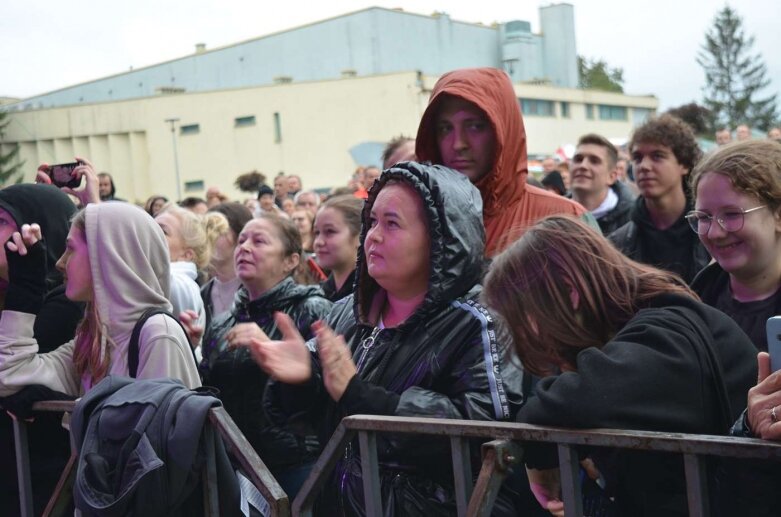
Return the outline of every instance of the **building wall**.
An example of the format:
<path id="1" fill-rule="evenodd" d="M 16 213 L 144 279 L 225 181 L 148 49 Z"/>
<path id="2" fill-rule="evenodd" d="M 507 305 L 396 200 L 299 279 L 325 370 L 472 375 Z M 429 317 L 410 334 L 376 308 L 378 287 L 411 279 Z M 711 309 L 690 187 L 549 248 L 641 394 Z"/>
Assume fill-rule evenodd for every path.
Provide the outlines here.
<path id="1" fill-rule="evenodd" d="M 182 183 L 202 182 L 201 186 L 182 195 L 203 195 L 205 188 L 214 184 L 234 198 L 247 197 L 232 189 L 236 176 L 255 169 L 263 172 L 270 181 L 278 171 L 300 174 L 307 188 L 344 186 L 357 165 L 348 151 L 357 145 L 372 142 L 385 142 L 401 133 L 414 136 L 436 77 L 409 72 L 365 77 L 151 97 L 141 99 L 15 112 L 11 114 L 4 147 L 19 144 L 26 180 L 32 180 L 38 164 L 71 161 L 75 155 L 91 159 L 98 169 L 113 173 L 119 197 L 141 202 L 154 193 L 176 198 L 176 186 L 172 135 L 166 119 L 179 118 L 175 137 Z M 635 122 L 635 109 L 645 114 L 656 109 L 656 98 L 515 83 L 517 97 L 552 107 L 552 115 L 525 114 L 529 154 L 549 154 L 564 143 L 573 143 L 585 132 L 596 131 L 608 137 L 628 136 Z M 601 120 L 599 106 L 625 108 L 626 120 Z M 593 105 L 594 120 L 586 118 L 586 104 Z M 561 102 L 569 103 L 569 118 L 562 115 Z M 279 135 L 275 126 L 276 113 L 279 121 Z"/>
<path id="2" fill-rule="evenodd" d="M 103 78 L 25 99 L 15 105 L 21 110 L 149 97 L 164 89 L 184 89 L 187 93 L 273 84 L 280 78 L 288 78 L 295 83 L 340 78 L 345 72 L 363 76 L 418 70 L 427 75 L 440 75 L 452 69 L 483 66 L 503 67 L 503 42 L 500 37 L 501 26 L 491 27 L 451 20 L 447 14 L 428 16 L 375 7 L 314 23 L 308 25 Z M 540 9 L 544 24 L 557 40 L 543 46 L 544 36 L 528 33 L 517 38 L 511 46 L 514 58 L 521 60 L 513 69 L 513 80 L 549 79 L 556 85 L 574 87 L 578 82 L 568 74 L 569 69 L 576 66 L 574 31 L 571 4 L 562 4 Z M 570 23 L 559 27 L 559 21 Z M 551 63 L 543 62 L 550 57 Z"/>

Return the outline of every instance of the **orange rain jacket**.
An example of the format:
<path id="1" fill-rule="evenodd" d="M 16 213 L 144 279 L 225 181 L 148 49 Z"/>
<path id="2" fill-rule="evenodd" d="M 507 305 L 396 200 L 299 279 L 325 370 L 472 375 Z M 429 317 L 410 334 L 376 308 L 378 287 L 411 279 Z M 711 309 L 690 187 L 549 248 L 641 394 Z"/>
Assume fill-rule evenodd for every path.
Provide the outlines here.
<path id="1" fill-rule="evenodd" d="M 497 145 L 493 171 L 474 184 L 480 189 L 484 205 L 483 215 L 486 232 L 486 257 L 491 257 L 499 253 L 522 234 L 525 228 L 546 216 L 556 214 L 569 214 L 580 216 L 587 212 L 585 208 L 573 201 L 525 183 L 528 173 L 526 136 L 518 99 L 508 76 L 502 70 L 491 68 L 478 68 L 457 70 L 443 75 L 435 85 L 427 108 L 421 120 L 416 139 L 416 153 L 419 161 L 429 161 L 442 164 L 436 136 L 436 119 L 441 101 L 445 95 L 457 96 L 475 104 L 486 113 L 495 130 Z"/>

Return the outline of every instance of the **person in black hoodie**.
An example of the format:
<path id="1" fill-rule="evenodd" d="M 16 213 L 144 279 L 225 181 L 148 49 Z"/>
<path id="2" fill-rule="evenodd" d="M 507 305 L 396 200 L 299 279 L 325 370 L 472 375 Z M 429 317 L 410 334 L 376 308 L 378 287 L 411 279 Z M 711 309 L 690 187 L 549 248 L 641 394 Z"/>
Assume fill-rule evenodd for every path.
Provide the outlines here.
<path id="1" fill-rule="evenodd" d="M 316 458 L 318 448 L 312 432 L 270 422 L 264 413 L 262 401 L 268 377 L 255 363 L 246 348 L 234 348 L 256 336 L 282 337 L 274 318 L 275 312 L 282 312 L 294 320 L 297 330 L 306 336 L 312 337 L 311 325 L 326 316 L 333 304 L 324 297 L 320 287 L 297 285 L 291 276 L 298 266 L 302 252 L 299 232 L 291 220 L 275 216 L 264 215 L 248 222 L 239 235 L 234 254 L 236 273 L 242 284 L 230 311 L 215 316 L 202 342 L 202 361 L 200 367 L 204 385 L 217 387 L 226 410 L 290 497 L 294 496 L 308 473 L 308 467 Z"/>
<path id="2" fill-rule="evenodd" d="M 267 390 L 266 408 L 270 418 L 283 421 L 302 413 L 318 425 L 321 440 L 327 440 L 343 417 L 358 414 L 408 416 L 484 420 L 511 420 L 522 402 L 522 372 L 506 360 L 506 344 L 488 311 L 478 302 L 485 239 L 480 192 L 460 173 L 443 167 L 404 162 L 387 169 L 371 188 L 362 215 L 363 222 L 354 294 L 336 303 L 327 321 L 318 326 L 316 339 L 306 344 L 287 317 L 276 318 L 284 333 L 284 341 L 252 340 L 250 347 L 257 361 L 275 378 Z M 456 511 L 448 440 L 414 436 L 385 436 L 378 437 L 383 515 L 424 516 L 453 515 Z M 321 501 L 323 515 L 365 515 L 358 445 L 352 444 L 335 470 Z"/>
<path id="3" fill-rule="evenodd" d="M 0 252 L 0 292 L 5 306 L 6 297 L 11 304 L 16 297 L 12 293 L 7 297 L 9 270 L 4 243 L 24 224 L 38 224 L 45 241 L 45 269 L 39 273 L 46 278 L 46 292 L 40 312 L 32 329 L 41 353 L 49 352 L 73 338 L 78 323 L 83 316 L 84 304 L 66 299 L 62 274 L 56 269 L 55 264 L 64 251 L 71 218 L 77 210 L 70 198 L 58 188 L 50 185 L 19 184 L 0 189 L 0 242 L 3 246 Z M 59 415 L 40 415 L 29 429 L 29 447 L 33 479 L 35 479 L 34 504 L 36 513 L 41 513 L 69 456 L 68 434 L 59 424 Z M 0 419 L 1 480 L 0 507 L 8 509 L 13 514 L 18 503 L 14 465 L 11 424 L 9 416 L 2 412 Z M 38 387 L 25 389 L 0 404 L 12 408 L 17 402 L 26 405 L 25 398 L 34 394 L 38 397 Z"/>
<path id="4" fill-rule="evenodd" d="M 687 180 L 687 176 L 699 159 L 701 154 L 694 133 L 686 123 L 671 115 L 666 114 L 656 118 L 652 118 L 636 129 L 631 138 L 629 144 L 635 180 L 640 193 L 635 202 L 630 221 L 609 235 L 609 239 L 629 258 L 676 273 L 689 283 L 694 277 L 710 260 L 710 255 L 689 228 L 684 216 L 692 207 Z"/>
<path id="5" fill-rule="evenodd" d="M 604 428 L 725 435 L 745 405 L 745 394 L 756 380 L 755 350 L 750 340 L 728 316 L 705 304 L 676 275 L 627 259 L 604 238 L 572 217 L 552 216 L 536 224 L 493 262 L 484 283 L 484 300 L 509 323 L 516 351 L 526 371 L 544 377 L 536 384 L 536 393 L 518 413 L 520 423 L 573 428 Z M 614 497 L 620 516 L 688 515 L 682 457 L 655 453 L 599 449 L 591 452 L 591 457 L 606 481 L 606 497 Z M 544 446 L 528 446 L 524 459 L 540 500 L 551 511 L 561 511 L 560 494 L 547 481 L 555 480 L 559 472 L 540 473 L 558 466 L 554 451 Z"/>

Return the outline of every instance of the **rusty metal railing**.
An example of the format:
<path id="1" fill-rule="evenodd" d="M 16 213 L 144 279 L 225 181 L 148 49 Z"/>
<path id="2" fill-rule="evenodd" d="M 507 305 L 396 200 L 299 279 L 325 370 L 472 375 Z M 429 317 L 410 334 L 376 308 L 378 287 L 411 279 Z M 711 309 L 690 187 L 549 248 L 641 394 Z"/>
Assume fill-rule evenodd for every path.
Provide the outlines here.
<path id="1" fill-rule="evenodd" d="M 719 436 L 601 429 L 583 430 L 543 427 L 516 423 L 373 416 L 351 416 L 343 420 L 333 434 L 293 503 L 293 515 L 311 517 L 314 503 L 348 444 L 358 435 L 366 513 L 370 516 L 382 516 L 382 509 L 376 441 L 376 433 L 419 434 L 440 436 L 450 438 L 458 516 L 489 516 L 497 493 L 510 468 L 522 460 L 522 449 L 518 443 L 525 441 L 555 443 L 558 448 L 563 501 L 567 517 L 583 515 L 579 473 L 580 466 L 576 447 L 581 446 L 618 448 L 683 454 L 684 460 L 689 512 L 692 517 L 709 516 L 707 479 L 705 473 L 705 456 L 714 456 L 781 461 L 781 444 L 754 439 Z M 477 480 L 473 488 L 469 449 L 469 438 L 492 440 L 483 445 L 483 464 Z"/>
<path id="2" fill-rule="evenodd" d="M 205 432 L 218 432 L 222 438 L 229 455 L 233 457 L 242 471 L 263 496 L 269 505 L 270 515 L 277 517 L 286 517 L 290 515 L 290 503 L 288 497 L 223 407 L 211 408 L 208 416 L 211 426 L 205 426 Z M 33 517 L 33 503 L 26 422 L 15 420 L 13 422 L 21 514 L 24 517 Z M 76 456 L 72 454 L 67 464 L 44 512 L 43 516 L 62 515 L 68 504 L 76 468 Z M 216 474 L 214 464 L 207 462 L 203 475 L 204 497 L 204 506 L 207 515 L 218 515 Z M 46 401 L 33 404 L 33 410 L 37 412 L 72 412 L 76 403 L 72 401 Z"/>

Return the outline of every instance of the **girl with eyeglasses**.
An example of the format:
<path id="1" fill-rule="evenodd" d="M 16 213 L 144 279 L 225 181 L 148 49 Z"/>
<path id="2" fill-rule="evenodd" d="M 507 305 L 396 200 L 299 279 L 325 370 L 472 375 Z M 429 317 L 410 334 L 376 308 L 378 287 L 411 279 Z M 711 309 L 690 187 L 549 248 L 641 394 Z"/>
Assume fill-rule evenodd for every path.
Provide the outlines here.
<path id="1" fill-rule="evenodd" d="M 767 318 L 781 313 L 781 145 L 775 142 L 755 140 L 739 142 L 725 146 L 703 159 L 695 168 L 692 175 L 692 189 L 696 196 L 695 209 L 685 216 L 715 261 L 700 272 L 693 282 L 692 287 L 704 301 L 731 316 L 749 336 L 759 350 L 767 351 L 766 325 Z"/>

